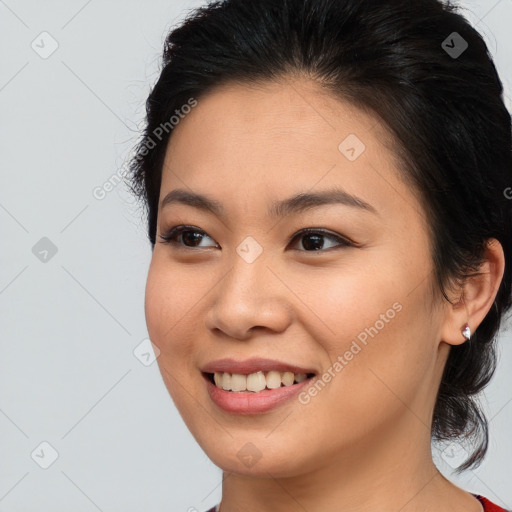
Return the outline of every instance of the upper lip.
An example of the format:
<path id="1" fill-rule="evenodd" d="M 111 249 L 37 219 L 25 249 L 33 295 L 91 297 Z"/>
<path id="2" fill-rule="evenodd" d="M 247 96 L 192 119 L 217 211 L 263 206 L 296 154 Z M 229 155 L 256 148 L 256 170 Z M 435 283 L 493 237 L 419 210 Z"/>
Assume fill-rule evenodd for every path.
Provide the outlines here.
<path id="1" fill-rule="evenodd" d="M 225 358 L 210 362 L 202 367 L 202 371 L 206 373 L 220 373 L 225 372 L 246 375 L 260 371 L 266 372 L 269 371 L 292 372 L 296 374 L 303 373 L 305 374 L 316 373 L 313 369 L 307 368 L 292 364 L 275 360 L 260 358 L 253 358 L 239 361 L 229 358 Z"/>

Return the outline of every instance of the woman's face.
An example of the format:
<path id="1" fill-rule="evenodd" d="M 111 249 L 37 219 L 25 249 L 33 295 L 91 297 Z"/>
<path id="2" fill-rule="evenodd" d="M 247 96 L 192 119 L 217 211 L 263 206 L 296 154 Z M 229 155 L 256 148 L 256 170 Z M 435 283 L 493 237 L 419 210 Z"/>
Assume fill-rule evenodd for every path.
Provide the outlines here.
<path id="1" fill-rule="evenodd" d="M 429 449 L 431 413 L 447 352 L 440 342 L 444 310 L 431 295 L 432 269 L 427 231 L 421 207 L 412 190 L 399 179 L 393 155 L 382 143 L 385 131 L 375 118 L 329 96 L 312 83 L 297 80 L 286 83 L 252 87 L 240 85 L 224 86 L 203 97 L 175 127 L 167 151 L 162 177 L 160 201 L 177 189 L 207 197 L 221 206 L 217 211 L 175 199 L 159 206 L 157 239 L 148 276 L 145 307 L 149 336 L 160 351 L 158 365 L 170 394 L 193 436 L 216 465 L 228 471 L 253 475 L 294 476 L 361 455 L 366 449 L 385 458 L 388 445 L 412 452 L 418 444 Z M 231 383 L 274 386 L 288 364 L 316 375 L 291 387 L 278 382 L 276 390 L 235 392 L 216 389 L 202 372 L 215 369 L 237 374 Z M 274 202 L 282 202 L 300 194 L 317 194 L 328 202 L 312 198 L 289 202 L 287 207 L 270 209 Z M 160 237 L 177 225 L 187 225 L 189 231 L 173 237 L 174 243 L 164 243 Z M 242 366 L 243 362 L 255 358 L 269 361 Z M 231 359 L 234 366 L 215 364 L 220 359 Z M 228 387 L 229 376 L 220 376 L 219 383 Z M 335 188 L 339 195 L 322 196 Z M 298 233 L 308 227 L 313 233 Z"/>

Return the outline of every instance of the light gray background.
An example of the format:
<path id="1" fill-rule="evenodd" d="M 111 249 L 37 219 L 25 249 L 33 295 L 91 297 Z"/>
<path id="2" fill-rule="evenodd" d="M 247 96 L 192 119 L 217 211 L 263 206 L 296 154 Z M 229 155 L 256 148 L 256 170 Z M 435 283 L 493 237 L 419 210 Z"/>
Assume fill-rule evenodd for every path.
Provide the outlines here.
<path id="1" fill-rule="evenodd" d="M 139 209 L 121 184 L 100 200 L 92 192 L 121 171 L 142 126 L 145 99 L 157 76 L 164 34 L 200 1 L 169 0 L 49 1 L 0 0 L 0 109 L 1 173 L 0 202 L 1 265 L 0 270 L 0 511 L 187 511 L 191 506 L 202 512 L 220 500 L 221 472 L 206 457 L 184 425 L 165 388 L 156 364 L 146 366 L 132 353 L 147 336 L 143 307 L 145 280 L 151 253 Z M 457 478 L 437 448 L 433 451 L 441 471 L 467 490 L 485 495 L 505 508 L 512 508 L 512 443 L 510 434 L 512 422 L 511 331 L 502 334 L 500 368 L 482 400 L 491 419 L 491 446 L 483 466 Z M 484 34 L 510 96 L 512 80 L 512 0 L 465 1 L 470 21 Z M 58 248 L 55 255 L 40 252 L 37 258 L 32 249 L 45 236 Z M 51 462 L 51 449 L 40 443 L 47 442 L 59 453 L 54 463 L 44 470 L 40 465 Z M 57 43 L 58 49 L 45 59 L 39 56 Z"/>

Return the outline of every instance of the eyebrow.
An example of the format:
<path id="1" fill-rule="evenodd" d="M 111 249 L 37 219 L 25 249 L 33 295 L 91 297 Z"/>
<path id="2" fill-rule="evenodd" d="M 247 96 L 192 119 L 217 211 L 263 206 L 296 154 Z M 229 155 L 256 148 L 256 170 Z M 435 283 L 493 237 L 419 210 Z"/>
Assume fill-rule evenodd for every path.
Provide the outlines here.
<path id="1" fill-rule="evenodd" d="M 360 198 L 350 194 L 344 190 L 339 188 L 334 188 L 314 193 L 310 192 L 301 192 L 293 196 L 283 200 L 273 202 L 270 206 L 267 214 L 271 217 L 282 217 L 293 214 L 297 214 L 316 207 L 334 204 L 340 204 L 352 207 L 378 215 L 377 210 L 371 205 Z M 171 204 L 184 204 L 205 211 L 210 211 L 219 217 L 226 216 L 225 207 L 218 201 L 205 195 L 188 191 L 184 189 L 175 189 L 168 193 L 162 200 L 160 204 L 160 209 Z"/>

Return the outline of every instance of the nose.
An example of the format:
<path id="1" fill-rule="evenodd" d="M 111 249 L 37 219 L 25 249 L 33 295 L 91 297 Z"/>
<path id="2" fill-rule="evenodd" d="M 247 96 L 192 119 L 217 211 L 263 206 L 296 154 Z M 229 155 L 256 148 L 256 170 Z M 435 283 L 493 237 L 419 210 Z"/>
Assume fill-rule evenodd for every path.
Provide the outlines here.
<path id="1" fill-rule="evenodd" d="M 289 326 L 292 320 L 292 305 L 289 301 L 289 291 L 275 275 L 276 270 L 271 271 L 268 267 L 265 259 L 261 257 L 249 264 L 236 254 L 231 270 L 212 291 L 211 305 L 206 315 L 205 325 L 210 330 L 224 333 L 228 337 L 243 340 L 250 339 L 255 331 L 282 332 Z"/>

